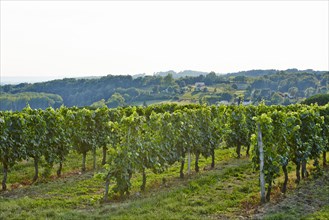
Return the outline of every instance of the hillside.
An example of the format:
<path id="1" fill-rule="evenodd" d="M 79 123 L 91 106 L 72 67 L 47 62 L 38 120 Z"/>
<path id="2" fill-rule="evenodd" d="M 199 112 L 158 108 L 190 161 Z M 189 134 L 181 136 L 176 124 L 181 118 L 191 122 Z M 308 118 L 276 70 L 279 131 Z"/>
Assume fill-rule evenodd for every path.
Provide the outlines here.
<path id="1" fill-rule="evenodd" d="M 326 94 L 329 90 L 329 72 L 308 70 L 302 71 L 294 69 L 284 71 L 270 70 L 253 70 L 229 74 L 219 75 L 212 72 L 207 74 L 203 72 L 193 71 L 185 71 L 178 73 L 172 71 L 166 72 L 160 72 L 152 76 L 147 76 L 133 77 L 128 75 L 124 76 L 116 76 L 110 75 L 98 78 L 76 78 L 49 81 L 40 83 L 23 83 L 16 85 L 6 85 L 0 86 L 0 97 L 2 103 L 11 103 L 7 105 L 1 104 L 0 110 L 22 110 L 22 104 L 18 109 L 9 106 L 17 106 L 18 100 L 24 100 L 24 104 L 29 103 L 32 108 L 46 108 L 50 106 L 59 107 L 46 103 L 41 106 L 36 105 L 26 97 L 27 92 L 34 93 L 54 94 L 64 101 L 61 102 L 66 106 L 88 106 L 99 107 L 103 106 L 114 107 L 132 105 L 147 105 L 157 103 L 179 103 L 177 104 L 198 103 L 217 104 L 223 101 L 226 103 L 237 103 L 242 98 L 254 104 L 258 104 L 261 100 L 265 100 L 267 104 L 278 104 L 287 105 L 300 102 L 309 97 L 316 94 Z M 16 98 L 11 97 L 15 94 Z"/>
<path id="2" fill-rule="evenodd" d="M 281 70 L 270 69 L 266 70 L 257 70 L 241 71 L 232 73 L 228 73 L 227 76 L 240 76 L 251 77 L 268 76 L 276 74 L 281 72 L 281 73 L 285 72 L 297 74 L 295 73 L 304 73 L 321 74 L 327 72 L 325 71 L 315 71 L 311 69 L 303 70 L 299 70 L 295 68 L 291 68 L 293 69 L 288 69 L 283 71 Z"/>
<path id="3" fill-rule="evenodd" d="M 54 94 L 45 93 L 39 92 L 41 93 L 29 92 L 24 92 L 20 93 L 13 94 L 9 93 L 5 93 L 0 95 L 0 101 L 1 105 L 0 110 L 8 110 L 17 111 L 22 110 L 25 106 L 26 108 L 27 103 L 33 107 L 34 108 L 39 108 L 44 109 L 48 107 L 58 108 L 63 104 L 63 100 L 60 95 Z"/>

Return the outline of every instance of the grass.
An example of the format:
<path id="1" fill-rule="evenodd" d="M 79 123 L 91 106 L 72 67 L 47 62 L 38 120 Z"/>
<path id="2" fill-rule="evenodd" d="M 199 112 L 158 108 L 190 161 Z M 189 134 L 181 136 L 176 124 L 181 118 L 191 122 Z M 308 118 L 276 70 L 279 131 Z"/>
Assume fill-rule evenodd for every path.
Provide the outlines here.
<path id="1" fill-rule="evenodd" d="M 329 219 L 329 169 L 325 168 L 322 176 L 316 178 L 310 177 L 302 182 L 297 186 L 295 190 L 290 191 L 279 203 L 275 204 L 270 204 L 270 206 L 266 207 L 265 213 L 262 217 L 262 219 L 267 219 L 271 220 L 276 219 Z"/>
<path id="2" fill-rule="evenodd" d="M 71 161 L 66 163 L 66 172 L 73 173 L 62 178 L 45 181 L 40 181 L 32 185 L 21 186 L 0 194 L 0 219 L 75 219 L 83 218 L 92 219 L 98 218 L 129 219 L 148 219 L 161 216 L 162 219 L 195 219 L 215 217 L 219 215 L 231 215 L 238 210 L 237 206 L 242 201 L 246 200 L 252 191 L 258 192 L 253 174 L 247 158 L 239 160 L 232 158 L 234 152 L 230 149 L 216 151 L 217 167 L 213 170 L 203 170 L 199 173 L 193 172 L 183 180 L 179 179 L 179 163 L 173 166 L 163 173 L 155 174 L 148 172 L 146 189 L 145 193 L 140 193 L 141 175 L 137 174 L 133 176 L 132 183 L 131 196 L 123 200 L 118 200 L 116 195 L 111 194 L 111 203 L 101 204 L 104 188 L 104 182 L 93 177 L 92 170 L 82 174 L 77 174 L 80 164 L 80 155 L 70 154 Z M 11 171 L 9 175 L 11 179 L 10 186 L 17 184 L 13 181 L 25 182 L 33 176 L 33 165 L 31 161 L 18 164 Z M 200 168 L 209 169 L 210 159 L 200 158 Z M 89 170 L 92 163 L 89 155 L 87 162 Z M 227 194 L 228 189 L 231 193 Z"/>
<path id="3" fill-rule="evenodd" d="M 29 161 L 20 163 L 11 169 L 10 178 L 10 186 L 20 184 L 20 187 L 12 187 L 10 191 L 0 193 L 0 219 L 155 219 L 237 219 L 242 217 L 252 217 L 259 204 L 258 172 L 253 171 L 249 158 L 235 159 L 234 149 L 218 149 L 216 153 L 216 164 L 215 169 L 210 169 L 211 158 L 200 158 L 200 173 L 193 172 L 194 163 L 191 164 L 192 172 L 183 179 L 179 179 L 179 164 L 176 164 L 161 174 L 155 174 L 150 171 L 147 172 L 146 192 L 140 193 L 141 178 L 140 174 L 133 175 L 131 192 L 130 196 L 120 200 L 117 195 L 110 193 L 110 203 L 103 203 L 102 199 L 104 191 L 104 182 L 94 177 L 94 173 L 91 169 L 92 161 L 91 154 L 87 158 L 87 173 L 79 173 L 81 159 L 80 155 L 73 153 L 69 155 L 69 161 L 65 163 L 63 178 L 45 178 L 34 184 L 22 184 L 33 177 L 33 163 Z M 288 204 L 283 203 L 279 210 L 271 209 L 274 205 L 269 203 L 269 209 L 275 212 L 267 212 L 261 217 L 267 219 L 294 219 L 302 217 L 306 219 L 328 219 L 329 202 L 320 209 L 302 216 L 297 204 L 292 198 Z M 318 182 L 310 181 L 303 184 L 310 187 L 309 193 L 312 188 L 317 192 Z M 318 198 L 324 200 L 329 197 L 322 187 L 322 194 L 314 194 Z M 98 165 L 102 157 L 98 155 Z M 293 167 L 290 167 L 291 175 L 293 175 Z"/>
<path id="4" fill-rule="evenodd" d="M 32 180 L 34 175 L 34 170 L 33 159 L 29 159 L 31 160 L 21 162 L 15 165 L 11 168 L 7 178 L 7 186 L 9 190 L 13 188 L 13 189 L 21 187 L 32 184 Z M 64 176 L 69 175 L 78 174 L 81 168 L 81 161 L 82 156 L 73 151 L 68 155 L 66 160 L 63 164 L 62 172 Z M 50 179 L 43 177 L 46 171 L 46 167 L 44 166 L 45 162 L 41 161 L 39 165 L 39 178 L 38 182 L 46 182 Z M 86 166 L 87 170 L 92 170 L 92 154 L 88 152 L 86 160 Z M 51 179 L 56 178 L 56 171 L 58 166 L 56 163 L 50 173 Z M 97 164 L 101 164 L 101 150 L 99 150 L 97 160 Z M 0 177 L 2 181 L 2 173 L 0 173 Z M 2 163 L 0 166 L 2 172 Z"/>
<path id="5" fill-rule="evenodd" d="M 233 175 L 234 172 L 241 172 L 245 175 L 249 175 L 248 161 L 238 161 L 238 163 L 233 165 L 228 165 L 229 169 L 216 170 L 210 171 L 203 174 L 191 177 L 184 181 L 174 188 L 158 193 L 154 196 L 144 198 L 139 200 L 126 202 L 127 206 L 114 208 L 110 205 L 105 206 L 101 209 L 109 213 L 113 219 L 135 219 L 137 215 L 139 219 L 149 219 L 153 218 L 164 219 L 207 219 L 216 218 L 222 216 L 232 217 L 238 212 L 240 203 L 246 199 L 246 195 L 253 190 L 253 180 L 244 181 L 244 184 Z"/>
<path id="6" fill-rule="evenodd" d="M 321 210 L 320 208 L 320 210 L 305 217 L 305 219 L 310 220 L 329 219 L 329 205 L 324 206 Z"/>

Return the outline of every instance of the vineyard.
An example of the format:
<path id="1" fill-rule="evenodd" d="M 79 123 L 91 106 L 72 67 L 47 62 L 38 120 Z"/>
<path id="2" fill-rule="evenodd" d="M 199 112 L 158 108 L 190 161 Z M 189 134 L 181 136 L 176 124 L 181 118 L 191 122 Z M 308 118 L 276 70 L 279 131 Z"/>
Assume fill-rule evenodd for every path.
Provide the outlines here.
<path id="1" fill-rule="evenodd" d="M 188 173 L 192 172 L 191 165 L 193 160 L 193 172 L 198 173 L 200 169 L 199 161 L 203 158 L 210 158 L 209 168 L 214 169 L 218 149 L 234 149 L 236 160 L 243 160 L 243 151 L 251 160 L 252 168 L 258 172 L 260 185 L 260 201 L 264 203 L 270 200 L 272 185 L 279 177 L 284 179 L 281 189 L 282 193 L 286 192 L 289 179 L 289 166 L 294 166 L 297 185 L 303 179 L 311 175 L 315 177 L 322 175 L 322 166 L 326 166 L 326 153 L 329 149 L 329 105 L 322 106 L 312 105 L 267 106 L 263 104 L 256 106 L 215 106 L 189 105 L 181 106 L 172 104 L 143 107 L 130 107 L 111 109 L 106 108 L 92 109 L 74 107 L 70 108 L 62 107 L 58 109 L 35 110 L 28 106 L 20 112 L 0 112 L 0 159 L 3 169 L 2 190 L 7 191 L 7 179 L 10 174 L 10 170 L 17 164 L 32 160 L 34 167 L 34 174 L 32 182 L 37 182 L 40 177 L 40 165 L 49 173 L 56 166 L 56 173 L 58 177 L 62 175 L 63 164 L 67 164 L 71 154 L 80 155 L 81 161 L 81 172 L 86 172 L 87 155 L 91 155 L 92 168 L 95 172 L 94 179 L 103 181 L 105 186 L 103 197 L 98 199 L 106 202 L 118 196 L 122 198 L 130 196 L 132 186 L 131 179 L 137 175 L 141 177 L 140 186 L 140 191 L 144 193 L 149 175 L 159 175 L 179 163 L 179 169 L 176 175 L 183 179 L 186 175 L 184 167 L 188 166 Z M 96 157 L 101 155 L 100 160 Z"/>

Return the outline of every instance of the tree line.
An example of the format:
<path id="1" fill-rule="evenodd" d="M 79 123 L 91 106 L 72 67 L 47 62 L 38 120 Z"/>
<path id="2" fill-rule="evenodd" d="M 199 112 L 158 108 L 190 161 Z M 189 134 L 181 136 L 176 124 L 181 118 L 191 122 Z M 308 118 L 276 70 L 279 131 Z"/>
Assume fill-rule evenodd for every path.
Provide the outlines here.
<path id="1" fill-rule="evenodd" d="M 20 110 L 25 107 L 27 100 L 33 108 L 46 108 L 50 106 L 54 108 L 59 108 L 57 99 L 52 98 L 56 103 L 38 105 L 34 102 L 21 98 L 23 101 L 23 106 L 19 100 L 13 99 L 11 95 L 20 96 L 25 96 L 27 92 L 52 94 L 57 96 L 62 99 L 61 103 L 68 107 L 79 106 L 89 106 L 95 103 L 99 106 L 117 107 L 123 105 L 132 105 L 132 103 L 156 100 L 176 100 L 191 89 L 198 82 L 203 82 L 207 87 L 212 86 L 218 86 L 221 92 L 212 94 L 208 92 L 206 94 L 212 98 L 208 100 L 208 104 L 214 104 L 214 102 L 224 100 L 231 101 L 234 96 L 234 91 L 239 90 L 243 90 L 243 95 L 245 100 L 250 100 L 258 104 L 261 100 L 265 99 L 268 104 L 281 104 L 286 105 L 298 102 L 301 99 L 309 97 L 316 94 L 324 94 L 328 93 L 329 85 L 329 73 L 324 71 L 312 71 L 308 70 L 303 72 L 292 69 L 285 71 L 263 70 L 220 75 L 213 72 L 207 74 L 196 76 L 195 75 L 176 78 L 169 72 L 166 76 L 158 75 L 134 77 L 129 75 L 118 75 L 120 76 L 108 75 L 103 77 L 87 79 L 82 78 L 78 79 L 72 78 L 68 78 L 38 83 L 23 83 L 16 85 L 0 85 L 0 96 L 2 104 L 0 110 Z M 13 105 L 19 103 L 16 107 Z M 46 96 L 43 96 L 44 101 Z"/>
<path id="2" fill-rule="evenodd" d="M 54 94 L 42 93 L 28 92 L 25 92 L 16 94 L 5 93 L 1 93 L 0 98 L 0 110 L 4 111 L 9 110 L 15 111 L 19 111 L 26 107 L 27 103 L 35 108 L 39 109 L 37 108 L 45 109 L 49 107 L 58 108 L 62 105 L 64 104 L 62 99 L 61 96 Z"/>

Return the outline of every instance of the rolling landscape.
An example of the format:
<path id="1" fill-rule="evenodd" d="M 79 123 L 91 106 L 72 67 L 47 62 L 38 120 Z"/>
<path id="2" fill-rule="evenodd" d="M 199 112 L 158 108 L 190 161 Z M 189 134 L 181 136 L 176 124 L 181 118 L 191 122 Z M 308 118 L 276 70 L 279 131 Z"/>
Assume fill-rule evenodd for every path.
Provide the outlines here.
<path id="1" fill-rule="evenodd" d="M 2 104 L 0 110 L 21 110 L 25 107 L 27 102 L 33 108 L 43 108 L 52 107 L 57 108 L 63 105 L 70 107 L 75 106 L 81 107 L 86 106 L 101 107 L 106 106 L 112 108 L 121 106 L 137 106 L 161 103 L 194 104 L 213 104 L 226 103 L 230 104 L 235 103 L 240 99 L 256 105 L 263 100 L 268 104 L 275 104 L 286 105 L 298 103 L 311 96 L 317 94 L 326 94 L 328 91 L 329 75 L 327 71 L 287 69 L 288 70 L 253 70 L 227 74 L 217 74 L 213 72 L 207 73 L 195 71 L 184 71 L 180 73 L 176 73 L 172 71 L 164 72 L 160 72 L 153 75 L 141 76 L 119 75 L 109 75 L 101 77 L 75 78 L 68 78 L 37 83 L 29 83 L 9 84 L 1 86 L 1 95 L 0 99 Z"/>
<path id="2" fill-rule="evenodd" d="M 153 218 L 172 219 L 328 219 L 329 191 L 327 161 L 329 120 L 329 73 L 325 71 L 301 71 L 291 69 L 285 71 L 255 70 L 223 75 L 212 73 L 203 75 L 178 77 L 171 72 L 164 76 L 157 74 L 150 76 L 107 76 L 94 79 L 67 79 L 36 83 L 9 84 L 1 86 L 1 163 L 2 190 L 0 194 L 1 212 L 0 218 L 7 219 L 149 219 Z M 259 179 L 263 175 L 263 193 Z"/>
<path id="3" fill-rule="evenodd" d="M 0 220 L 75 220 L 88 219 L 149 220 L 246 220 L 329 220 L 329 1 L 216 1 L 107 1 L 30 1 L 1 1 L 0 9 Z"/>

